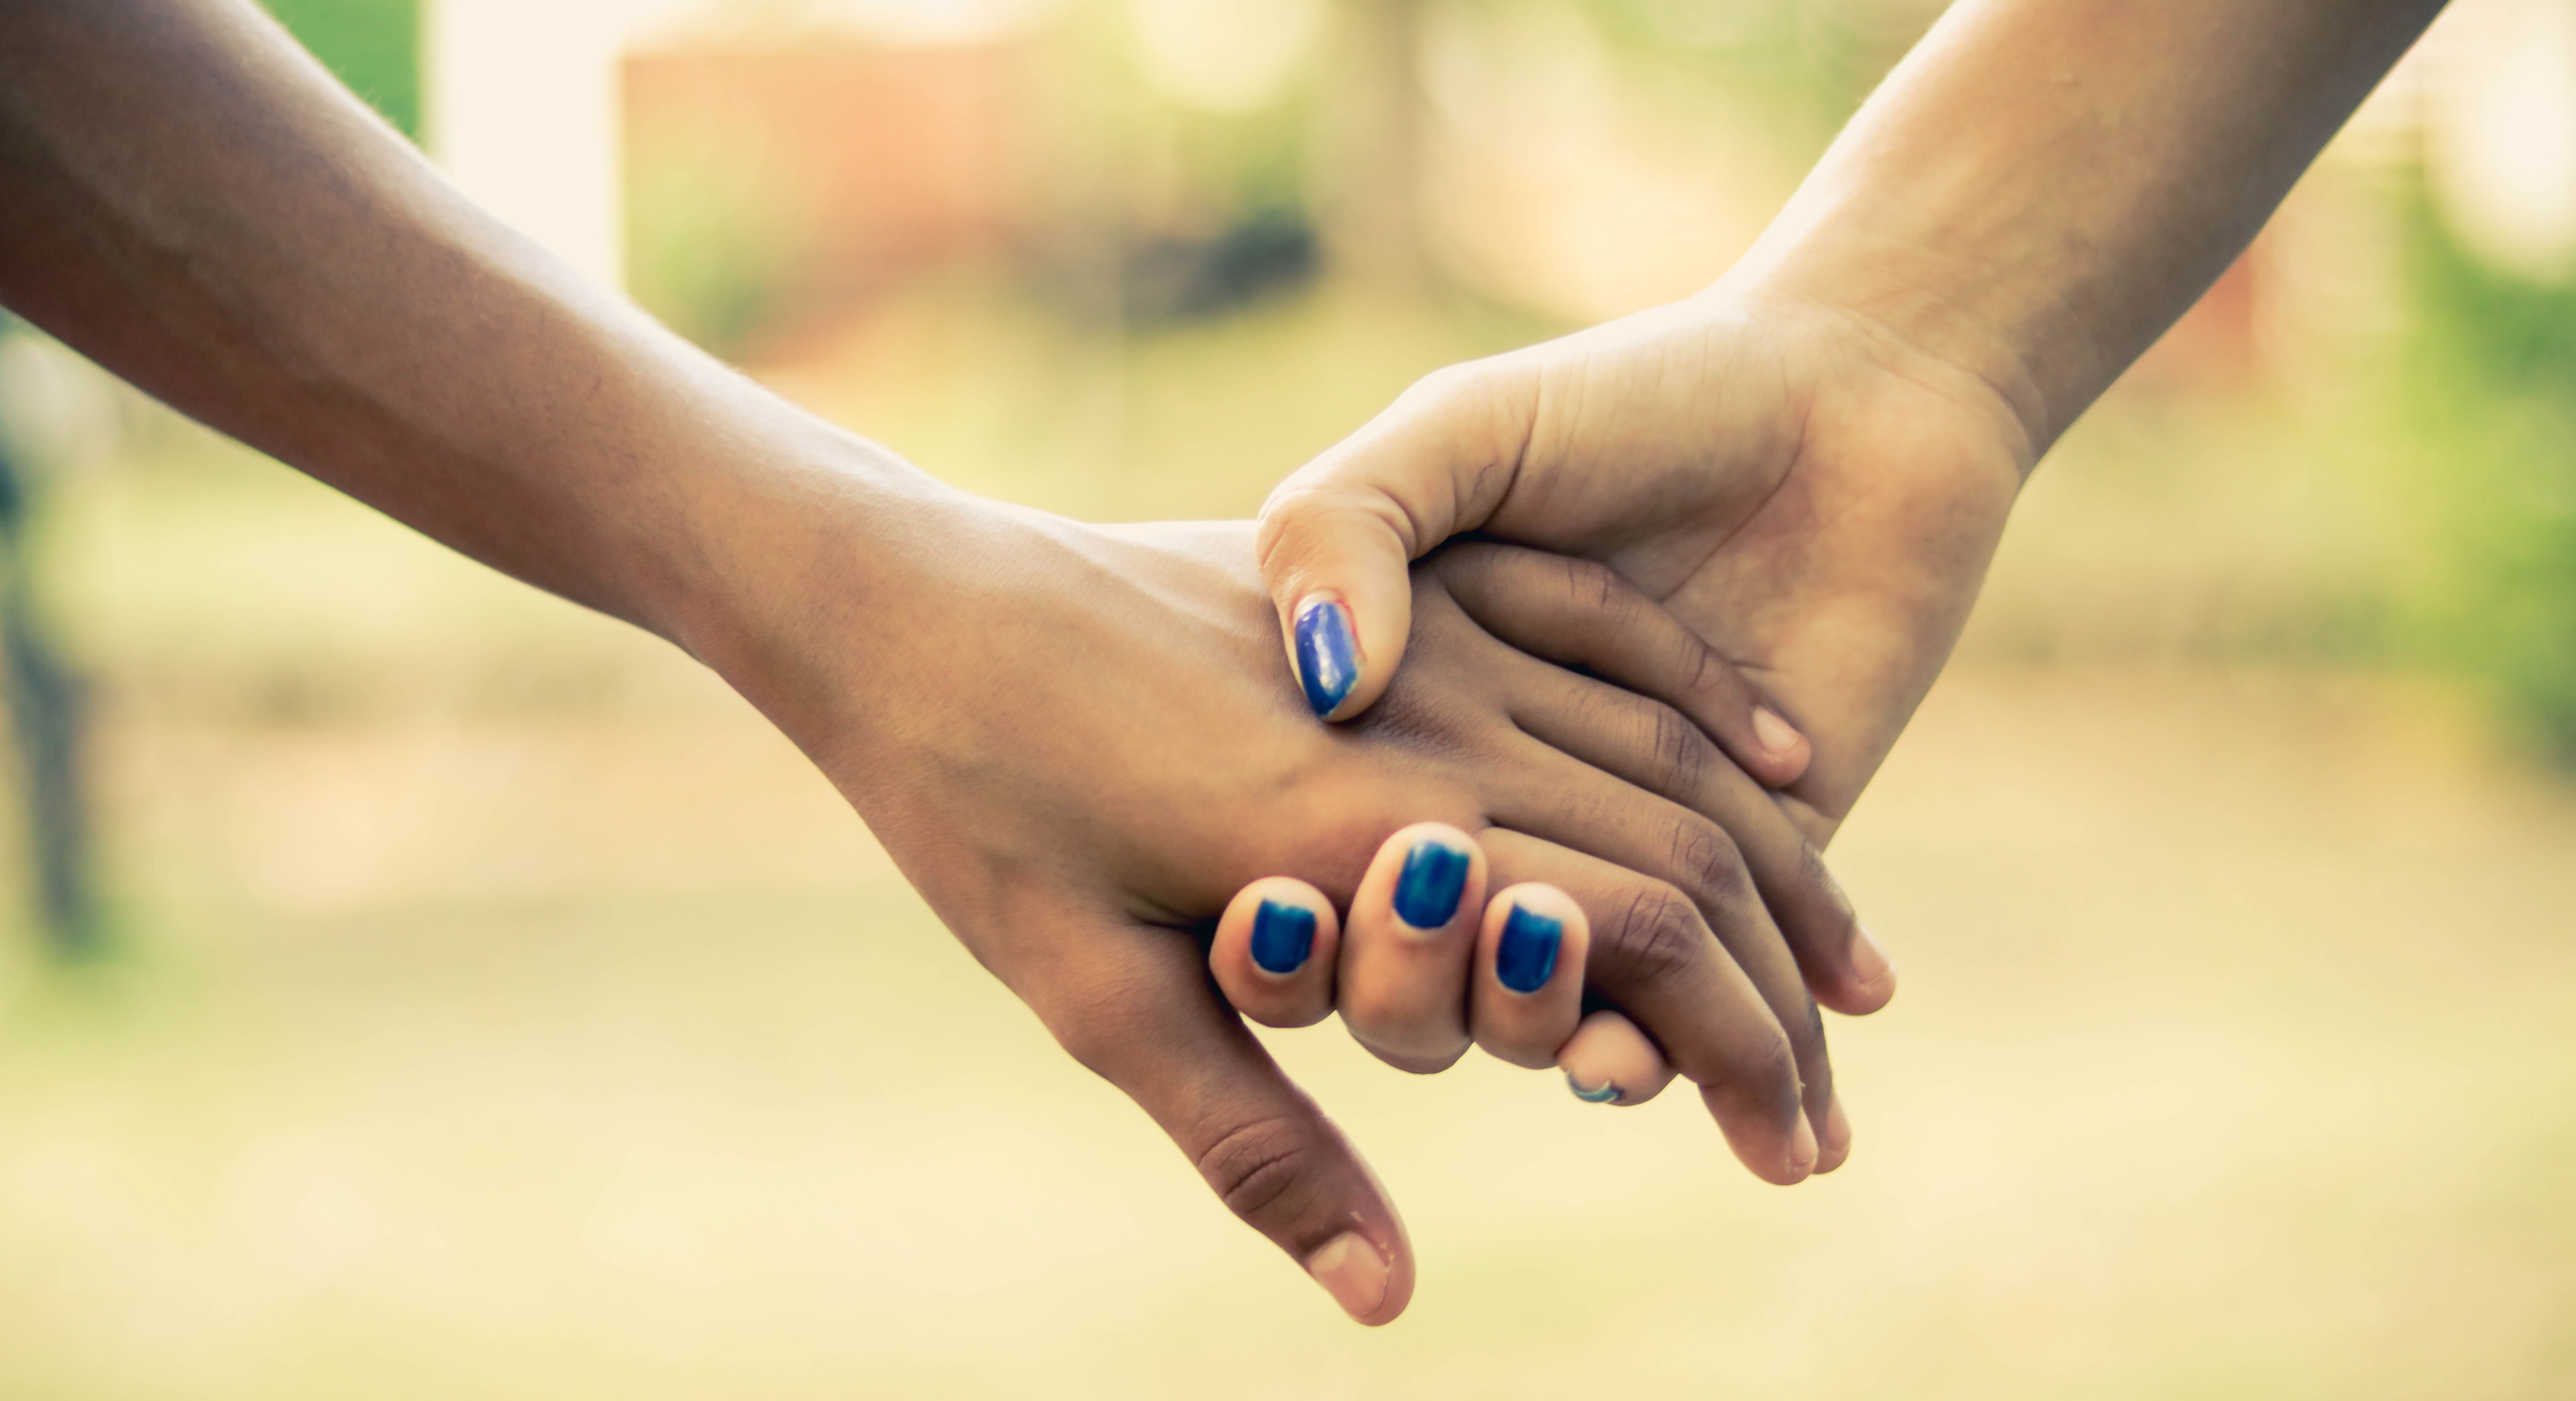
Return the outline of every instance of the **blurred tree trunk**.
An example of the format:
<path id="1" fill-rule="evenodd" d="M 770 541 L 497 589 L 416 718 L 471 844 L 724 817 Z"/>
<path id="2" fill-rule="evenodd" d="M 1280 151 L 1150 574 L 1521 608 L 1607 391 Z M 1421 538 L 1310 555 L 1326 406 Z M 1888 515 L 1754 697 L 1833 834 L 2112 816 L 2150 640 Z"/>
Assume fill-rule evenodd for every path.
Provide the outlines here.
<path id="1" fill-rule="evenodd" d="M 79 763 L 84 729 L 80 685 L 56 653 L 38 620 L 31 596 L 32 571 L 27 550 L 28 481 L 5 436 L 0 434 L 0 674 L 21 759 L 19 774 L 37 913 L 52 951 L 65 960 L 94 955 L 104 944 L 91 876 L 88 816 Z"/>
<path id="2" fill-rule="evenodd" d="M 1420 203 L 1421 153 L 1426 124 L 1426 105 L 1418 71 L 1424 0 L 1342 0 L 1336 5 L 1331 66 L 1323 90 L 1317 213 L 1326 253 L 1335 269 L 1385 292 L 1418 293 L 1430 287 L 1432 272 L 1424 244 Z"/>

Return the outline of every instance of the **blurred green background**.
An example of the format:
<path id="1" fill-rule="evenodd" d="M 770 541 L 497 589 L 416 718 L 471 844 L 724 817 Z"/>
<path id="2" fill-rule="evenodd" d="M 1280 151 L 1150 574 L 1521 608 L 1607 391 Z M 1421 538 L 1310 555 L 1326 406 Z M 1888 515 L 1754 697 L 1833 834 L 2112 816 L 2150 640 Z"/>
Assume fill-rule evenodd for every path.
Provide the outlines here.
<path id="1" fill-rule="evenodd" d="M 2576 134 L 2576 10 L 2558 0 L 2461 0 L 2208 299 L 2069 437 L 2032 482 L 1957 663 L 1830 855 L 1908 979 L 1886 1014 L 1832 1028 L 1859 1152 L 1837 1176 L 1782 1193 L 1743 1176 L 1688 1095 L 1613 1114 L 1485 1061 L 1424 1081 L 1384 1071 L 1330 1026 L 1271 1040 L 1388 1180 L 1424 1258 L 1414 1312 L 1364 1334 L 1223 1211 L 1141 1115 L 1079 1069 L 945 936 L 823 781 L 714 679 L 659 643 L 498 578 L 122 390 L 27 330 L 0 344 L 0 416 L 29 501 L 16 597 L 76 678 L 102 956 L 50 955 L 27 873 L 5 871 L 21 934 L 0 947 L 0 1394 L 38 1398 L 437 1396 L 2061 1397 L 2555 1397 L 2576 1394 L 2576 787 Z M 976 490 L 1094 519 L 1235 514 L 1426 371 L 1680 295 L 1721 272 L 1939 5 L 1892 0 L 1104 0 L 666 5 L 562 0 L 614 63 L 621 263 L 638 300 L 783 392 Z M 281 0 L 274 10 L 359 91 L 436 152 L 440 104 L 537 100 L 484 74 L 437 1 Z"/>

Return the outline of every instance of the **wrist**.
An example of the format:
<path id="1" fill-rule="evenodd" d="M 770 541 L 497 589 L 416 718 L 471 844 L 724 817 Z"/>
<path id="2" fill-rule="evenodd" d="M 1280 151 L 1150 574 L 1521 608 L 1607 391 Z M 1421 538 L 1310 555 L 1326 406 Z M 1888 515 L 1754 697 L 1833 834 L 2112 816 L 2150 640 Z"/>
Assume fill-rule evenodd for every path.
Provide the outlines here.
<path id="1" fill-rule="evenodd" d="M 1749 257 L 1695 300 L 1757 323 L 1791 368 L 1792 381 L 1837 386 L 1833 399 L 1848 412 L 1850 393 L 1876 383 L 1916 401 L 1927 391 L 1950 404 L 1949 414 L 2012 465 L 2016 481 L 2028 475 L 2059 429 L 2052 426 L 2052 398 L 2021 357 L 2017 338 L 1942 295 L 1938 271 L 1928 259 L 1906 259 L 1891 249 L 1872 257 L 1871 240 L 1841 236 L 1774 258 Z M 1911 266 L 1917 275 L 1903 277 L 1895 269 Z"/>
<path id="2" fill-rule="evenodd" d="M 2124 102 L 2096 71 L 2109 34 L 2156 10 L 2144 0 L 2099 0 L 2054 7 L 2041 0 L 1985 0 L 1953 7 L 1875 92 L 1740 265 L 1748 277 L 1831 309 L 1884 345 L 1974 379 L 2011 412 L 2036 459 L 2154 337 L 2180 276 L 2170 265 L 2207 230 L 2172 226 L 2182 203 L 2159 177 L 2153 136 L 2122 124 Z M 2091 80 L 2022 81 L 2031 67 Z M 2130 95 L 2150 112 L 2166 103 Z"/>
<path id="3" fill-rule="evenodd" d="M 705 664 L 766 709 L 800 658 L 829 633 L 835 647 L 867 646 L 873 631 L 899 626 L 936 588 L 937 565 L 997 509 L 935 480 L 881 446 L 790 410 L 752 443 L 734 442 L 678 496 L 674 537 L 644 588 L 645 625 Z"/>
<path id="4" fill-rule="evenodd" d="M 1823 334 L 1909 378 L 2008 420 L 2024 474 L 2117 373 L 2072 328 L 2062 325 L 2046 292 L 2052 284 L 2024 259 L 1982 251 L 1959 231 L 1934 199 L 1862 201 L 1807 189 L 1712 292 L 1737 297 L 1821 328 Z"/>

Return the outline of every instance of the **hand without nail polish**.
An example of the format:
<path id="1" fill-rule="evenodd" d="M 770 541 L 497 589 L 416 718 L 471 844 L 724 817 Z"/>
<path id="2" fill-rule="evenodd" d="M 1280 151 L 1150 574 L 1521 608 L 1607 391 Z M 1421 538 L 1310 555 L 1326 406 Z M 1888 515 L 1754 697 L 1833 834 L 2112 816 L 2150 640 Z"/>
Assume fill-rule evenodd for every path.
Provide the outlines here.
<path id="1" fill-rule="evenodd" d="M 1892 964 L 1881 946 L 1865 926 L 1854 925 L 1855 933 L 1850 943 L 1848 955 L 1853 972 L 1865 986 L 1876 987 L 1892 973 Z"/>
<path id="2" fill-rule="evenodd" d="M 1791 750 L 1800 742 L 1801 736 L 1785 719 L 1766 707 L 1756 707 L 1752 713 L 1752 725 L 1758 740 L 1765 750 L 1773 754 L 1779 754 Z"/>
<path id="3" fill-rule="evenodd" d="M 1374 1245 L 1357 1232 L 1344 1232 L 1315 1252 L 1305 1263 L 1310 1274 L 1352 1318 L 1365 1319 L 1384 1302 L 1389 1276 L 1387 1264 Z"/>

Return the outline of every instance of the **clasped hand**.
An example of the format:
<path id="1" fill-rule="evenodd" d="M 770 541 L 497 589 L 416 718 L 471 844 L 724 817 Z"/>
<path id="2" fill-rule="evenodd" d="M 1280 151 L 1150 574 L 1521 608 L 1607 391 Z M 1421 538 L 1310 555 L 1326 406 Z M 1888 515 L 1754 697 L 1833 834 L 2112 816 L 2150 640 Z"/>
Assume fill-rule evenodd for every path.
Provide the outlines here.
<path id="1" fill-rule="evenodd" d="M 1392 1205 L 1354 1151 L 1210 987 L 1209 968 L 1242 1010 L 1275 1025 L 1305 1024 L 1336 1005 L 1361 1044 L 1404 1070 L 1443 1069 L 1476 1042 L 1516 1065 L 1549 1065 L 1569 1050 L 1634 1103 L 1674 1071 L 1695 1083 L 1737 1155 L 1764 1179 L 1787 1184 L 1840 1161 L 1849 1146 L 1809 982 L 1856 1011 L 1883 1001 L 1893 982 L 1853 971 L 1854 916 L 1807 840 L 1710 734 L 1746 735 L 1757 696 L 1725 660 L 1601 564 L 1466 541 L 1425 559 L 1411 574 L 1409 663 L 1358 721 L 1321 725 L 1288 671 L 1255 565 L 1252 523 L 1097 527 L 943 494 L 923 509 L 901 599 L 836 589 L 829 545 L 778 577 L 795 601 L 716 663 L 838 783 L 929 903 L 979 960 L 1029 1003 L 1069 1052 L 1134 1098 L 1172 1137 L 1230 1208 L 1302 1263 L 1362 1322 L 1390 1320 L 1410 1298 L 1414 1262 Z M 1305 958 L 1277 976 L 1250 961 L 1251 933 L 1265 903 L 1316 917 Z M 1496 961 L 1516 911 L 1526 929 L 1557 925 L 1542 974 L 1524 953 L 1507 979 Z M 834 498 L 825 493 L 802 517 L 827 539 Z"/>
<path id="2" fill-rule="evenodd" d="M 1783 289 L 1722 286 L 1701 299 L 1433 377 L 1273 496 L 1256 539 L 1246 524 L 1097 528 L 961 500 L 948 505 L 926 593 L 895 605 L 902 625 L 839 608 L 863 636 L 822 634 L 734 675 L 836 778 L 941 916 L 1081 1060 L 1137 1099 L 1239 1215 L 1299 1261 L 1360 1321 L 1391 1320 L 1410 1298 L 1414 1262 L 1391 1203 L 1347 1142 L 1279 1070 L 1237 1017 L 1302 1026 L 1335 1009 L 1363 1046 L 1404 1070 L 1439 1070 L 1476 1043 L 1516 1065 L 1568 1064 L 1635 1101 L 1673 1071 L 1694 1082 L 1737 1156 L 1766 1181 L 1794 1182 L 1849 1152 L 1816 1006 L 1867 1013 L 1893 994 L 1893 975 L 1817 856 L 1947 654 L 2027 461 L 2029 440 L 1996 394 L 1860 319 Z M 1315 676 L 1317 609 L 1355 638 L 1328 685 Z M 938 679 L 896 694 L 833 676 L 853 670 Z M 1766 743 L 1765 709 L 1794 722 L 1801 745 Z M 1466 529 L 1553 552 L 1447 538 Z M 1279 665 L 1283 632 L 1303 675 Z"/>

